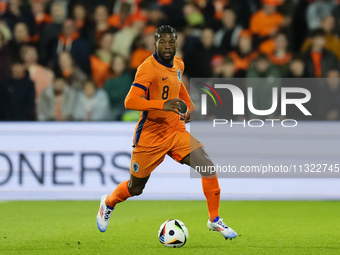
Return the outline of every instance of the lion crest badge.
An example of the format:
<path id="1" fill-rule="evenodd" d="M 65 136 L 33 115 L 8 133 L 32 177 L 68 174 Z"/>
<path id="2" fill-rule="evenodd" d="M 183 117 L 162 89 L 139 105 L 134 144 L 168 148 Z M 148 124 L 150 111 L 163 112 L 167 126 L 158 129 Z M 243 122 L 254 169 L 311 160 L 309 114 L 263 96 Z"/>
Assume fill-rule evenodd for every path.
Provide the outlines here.
<path id="1" fill-rule="evenodd" d="M 139 170 L 139 165 L 135 162 L 133 162 L 132 168 L 134 172 L 138 172 Z"/>
<path id="2" fill-rule="evenodd" d="M 179 68 L 177 71 L 177 76 L 180 83 L 181 81 L 181 71 Z"/>

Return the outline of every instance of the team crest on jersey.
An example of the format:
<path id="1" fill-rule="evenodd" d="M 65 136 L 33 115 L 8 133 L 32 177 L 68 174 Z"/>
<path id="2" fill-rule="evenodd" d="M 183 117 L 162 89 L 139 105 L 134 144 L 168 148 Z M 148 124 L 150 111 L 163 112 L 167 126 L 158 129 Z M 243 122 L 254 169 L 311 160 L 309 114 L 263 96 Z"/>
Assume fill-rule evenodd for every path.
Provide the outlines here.
<path id="1" fill-rule="evenodd" d="M 178 69 L 177 74 L 178 79 L 181 83 L 181 71 L 182 70 Z"/>
<path id="2" fill-rule="evenodd" d="M 139 170 L 139 165 L 135 162 L 133 162 L 132 168 L 134 172 L 138 172 Z"/>

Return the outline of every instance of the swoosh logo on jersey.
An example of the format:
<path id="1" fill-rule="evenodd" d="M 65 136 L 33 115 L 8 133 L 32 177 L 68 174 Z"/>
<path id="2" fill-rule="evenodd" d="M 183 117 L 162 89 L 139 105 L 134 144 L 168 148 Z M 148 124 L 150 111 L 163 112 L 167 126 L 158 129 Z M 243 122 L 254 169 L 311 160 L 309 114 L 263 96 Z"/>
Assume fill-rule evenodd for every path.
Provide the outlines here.
<path id="1" fill-rule="evenodd" d="M 165 81 L 168 77 L 164 78 L 162 78 L 162 81 Z"/>

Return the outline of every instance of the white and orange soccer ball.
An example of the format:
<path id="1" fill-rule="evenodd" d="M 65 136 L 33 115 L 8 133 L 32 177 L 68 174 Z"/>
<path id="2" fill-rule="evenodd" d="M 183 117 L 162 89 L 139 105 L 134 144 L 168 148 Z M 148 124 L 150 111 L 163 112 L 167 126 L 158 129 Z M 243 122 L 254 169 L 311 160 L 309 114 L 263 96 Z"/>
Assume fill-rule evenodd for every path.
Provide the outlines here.
<path id="1" fill-rule="evenodd" d="M 185 244 L 188 238 L 188 230 L 184 223 L 179 220 L 175 219 L 170 219 L 165 222 L 161 225 L 159 230 L 158 233 L 158 238 L 162 245 L 166 247 L 180 248 L 181 247 Z"/>

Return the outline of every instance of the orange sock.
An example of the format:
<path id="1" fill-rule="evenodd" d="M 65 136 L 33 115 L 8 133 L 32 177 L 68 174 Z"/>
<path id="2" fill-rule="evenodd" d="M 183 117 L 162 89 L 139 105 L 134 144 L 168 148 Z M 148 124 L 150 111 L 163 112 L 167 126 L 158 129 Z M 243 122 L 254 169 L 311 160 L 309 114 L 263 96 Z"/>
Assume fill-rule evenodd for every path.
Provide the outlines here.
<path id="1" fill-rule="evenodd" d="M 105 201 L 106 205 L 110 207 L 114 207 L 116 204 L 124 201 L 131 196 L 128 189 L 128 184 L 129 180 L 128 180 L 119 184 L 116 188 L 112 193 L 111 195 L 107 197 Z"/>
<path id="2" fill-rule="evenodd" d="M 216 177 L 216 173 L 214 176 L 204 177 L 201 178 L 202 182 L 203 191 L 206 198 L 209 214 L 209 219 L 212 223 L 213 222 L 215 218 L 219 216 L 218 209 L 219 209 L 220 197 L 220 189 L 217 176 Z"/>

